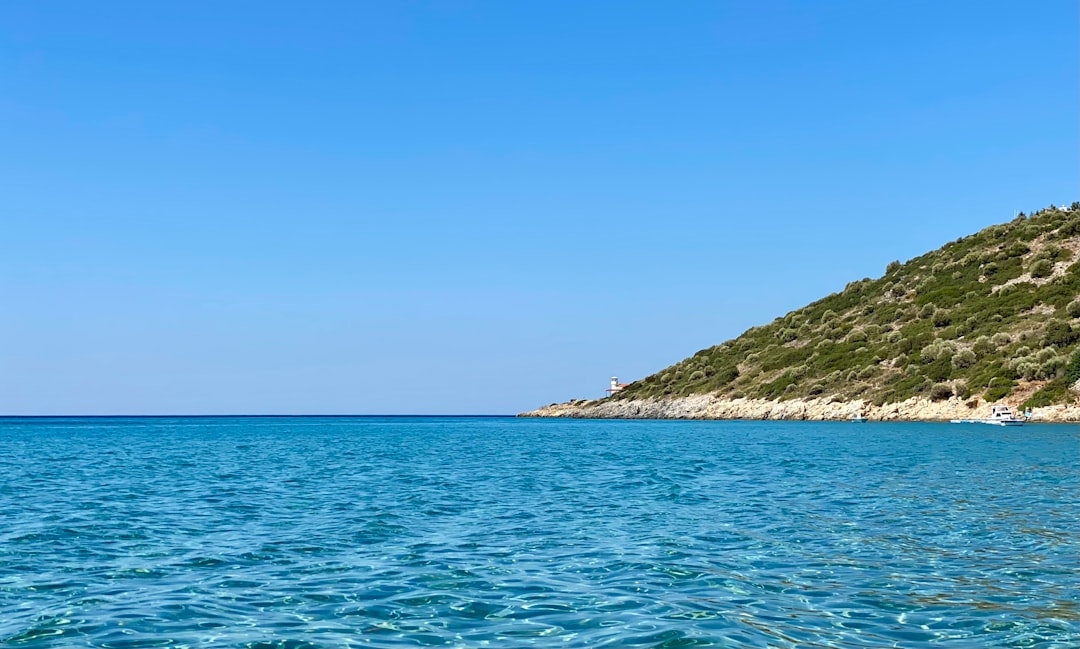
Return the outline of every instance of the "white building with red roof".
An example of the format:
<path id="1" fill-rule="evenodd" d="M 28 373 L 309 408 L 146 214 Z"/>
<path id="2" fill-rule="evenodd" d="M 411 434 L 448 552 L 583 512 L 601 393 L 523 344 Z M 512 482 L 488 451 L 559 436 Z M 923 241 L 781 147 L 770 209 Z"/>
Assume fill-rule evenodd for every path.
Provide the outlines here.
<path id="1" fill-rule="evenodd" d="M 622 390 L 626 387 L 630 385 L 629 383 L 618 383 L 618 377 L 611 377 L 610 386 L 606 391 L 607 395 L 610 396 Z"/>

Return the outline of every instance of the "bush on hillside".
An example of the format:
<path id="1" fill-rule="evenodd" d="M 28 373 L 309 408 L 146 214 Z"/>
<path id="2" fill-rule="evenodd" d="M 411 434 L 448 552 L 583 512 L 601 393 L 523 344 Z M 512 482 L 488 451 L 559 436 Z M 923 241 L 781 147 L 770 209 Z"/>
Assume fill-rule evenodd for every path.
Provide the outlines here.
<path id="1" fill-rule="evenodd" d="M 1053 271 L 1053 263 L 1046 259 L 1040 259 L 1031 264 L 1029 271 L 1032 277 L 1039 278 L 1049 277 Z"/>
<path id="2" fill-rule="evenodd" d="M 1058 378 L 1064 376 L 1065 370 L 1069 361 L 1068 357 L 1055 355 L 1040 363 L 1036 378 L 1045 380 Z"/>
<path id="3" fill-rule="evenodd" d="M 1080 334 L 1074 330 L 1069 323 L 1059 320 L 1053 320 L 1048 323 L 1044 333 L 1043 342 L 1044 346 L 1051 346 L 1062 348 L 1069 346 L 1076 342 L 1080 338 Z"/>
<path id="4" fill-rule="evenodd" d="M 942 383 L 934 383 L 930 390 L 930 396 L 931 400 L 936 401 L 947 399 L 953 395 L 952 389 L 948 384 Z"/>
<path id="5" fill-rule="evenodd" d="M 1073 217 L 1060 227 L 1057 233 L 1058 237 L 1070 237 L 1080 235 L 1080 217 Z"/>
<path id="6" fill-rule="evenodd" d="M 1065 377 L 1070 385 L 1074 384 L 1078 381 L 1080 381 L 1080 350 L 1077 350 L 1073 355 L 1066 367 Z"/>
<path id="7" fill-rule="evenodd" d="M 951 360 L 953 367 L 959 369 L 964 369 L 973 366 L 977 360 L 975 352 L 968 350 L 962 350 L 953 355 Z"/>
<path id="8" fill-rule="evenodd" d="M 866 342 L 868 338 L 867 333 L 862 329 L 855 329 L 849 333 L 845 339 L 845 342 L 855 343 L 858 342 Z"/>
<path id="9" fill-rule="evenodd" d="M 1003 253 L 1005 258 L 1020 257 L 1030 252 L 1030 248 L 1022 242 L 1016 242 L 1007 248 Z"/>
<path id="10" fill-rule="evenodd" d="M 1066 307 L 1066 311 L 1069 316 L 1073 318 L 1080 318 L 1080 298 L 1069 303 Z"/>
<path id="11" fill-rule="evenodd" d="M 953 344 L 943 340 L 935 340 L 931 343 L 922 349 L 921 356 L 922 363 L 926 364 L 942 358 L 950 358 L 956 351 L 955 347 Z"/>
<path id="12" fill-rule="evenodd" d="M 1022 409 L 1042 407 L 1048 406 L 1072 400 L 1072 396 L 1069 392 L 1068 387 L 1069 385 L 1065 379 L 1057 379 L 1044 386 L 1036 392 L 1021 405 Z"/>
<path id="13" fill-rule="evenodd" d="M 976 338 L 971 349 L 979 357 L 985 356 L 994 350 L 994 346 L 991 340 L 988 336 L 983 335 Z"/>

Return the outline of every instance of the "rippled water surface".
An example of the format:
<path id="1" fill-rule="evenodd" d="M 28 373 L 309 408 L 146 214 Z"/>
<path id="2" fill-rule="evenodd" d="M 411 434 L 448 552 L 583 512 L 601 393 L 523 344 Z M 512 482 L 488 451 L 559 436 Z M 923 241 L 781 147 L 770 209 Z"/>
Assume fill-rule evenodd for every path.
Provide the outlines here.
<path id="1" fill-rule="evenodd" d="M 1034 425 L 1016 429 L 972 425 L 745 422 L 627 422 L 428 418 L 195 418 L 187 419 L 0 419 L 0 647 L 345 647 L 349 646 L 558 647 L 1080 647 L 1080 427 Z"/>

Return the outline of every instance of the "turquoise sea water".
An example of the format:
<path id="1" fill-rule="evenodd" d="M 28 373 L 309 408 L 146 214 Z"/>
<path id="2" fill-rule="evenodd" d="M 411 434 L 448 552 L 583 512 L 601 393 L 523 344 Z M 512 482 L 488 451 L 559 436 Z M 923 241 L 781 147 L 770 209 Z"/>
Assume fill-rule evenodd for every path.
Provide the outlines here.
<path id="1" fill-rule="evenodd" d="M 522 420 L 506 418 L 93 418 L 0 420 L 0 647 L 416 647 L 1080 647 L 1080 427 L 756 422 L 653 422 Z"/>

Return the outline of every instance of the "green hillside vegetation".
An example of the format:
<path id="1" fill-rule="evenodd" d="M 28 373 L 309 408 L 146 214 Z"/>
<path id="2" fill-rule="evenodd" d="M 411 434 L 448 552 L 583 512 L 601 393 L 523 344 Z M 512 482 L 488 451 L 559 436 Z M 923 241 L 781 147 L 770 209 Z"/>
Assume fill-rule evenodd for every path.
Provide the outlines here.
<path id="1" fill-rule="evenodd" d="M 685 396 L 710 392 L 731 398 L 783 399 L 830 396 L 838 400 L 863 399 L 881 405 L 918 396 L 939 400 L 955 396 L 968 400 L 981 396 L 991 402 L 1010 396 L 1024 399 L 1023 408 L 1073 402 L 1075 395 L 1069 388 L 1080 376 L 1080 203 L 1068 208 L 1048 208 L 983 230 L 904 263 L 891 262 L 882 278 L 853 281 L 842 290 L 764 325 L 749 329 L 737 338 L 709 348 L 627 387 L 611 399 Z"/>

